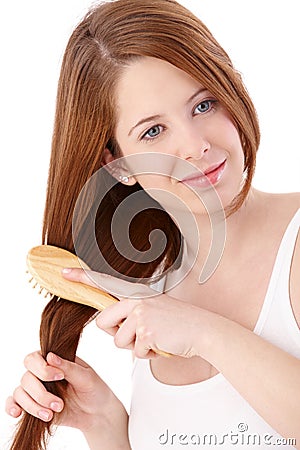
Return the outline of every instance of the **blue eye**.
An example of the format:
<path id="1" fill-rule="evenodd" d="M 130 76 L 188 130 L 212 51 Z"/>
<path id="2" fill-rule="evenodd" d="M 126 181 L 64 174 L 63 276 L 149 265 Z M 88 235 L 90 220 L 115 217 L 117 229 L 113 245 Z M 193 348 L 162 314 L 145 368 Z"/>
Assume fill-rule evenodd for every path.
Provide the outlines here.
<path id="1" fill-rule="evenodd" d="M 150 128 L 150 129 L 146 131 L 142 137 L 142 139 L 144 139 L 149 140 L 154 139 L 159 136 L 161 132 L 163 127 L 159 125 L 156 125 Z"/>
<path id="2" fill-rule="evenodd" d="M 196 107 L 194 111 L 197 113 L 201 113 L 199 114 L 205 113 L 211 109 L 212 105 L 215 101 L 216 100 L 205 100 L 201 102 L 196 106 Z"/>

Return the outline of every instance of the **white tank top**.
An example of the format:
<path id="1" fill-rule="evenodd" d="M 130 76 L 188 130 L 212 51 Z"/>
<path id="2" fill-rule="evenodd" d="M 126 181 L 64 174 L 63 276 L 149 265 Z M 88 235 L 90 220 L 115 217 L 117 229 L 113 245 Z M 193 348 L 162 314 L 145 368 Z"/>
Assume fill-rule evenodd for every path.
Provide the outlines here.
<path id="1" fill-rule="evenodd" d="M 192 384 L 176 386 L 159 382 L 152 374 L 149 360 L 137 359 L 134 361 L 131 410 L 129 420 L 129 438 L 133 450 L 184 449 L 208 448 L 217 447 L 224 450 L 243 449 L 255 449 L 260 450 L 280 447 L 286 449 L 294 449 L 295 443 L 284 439 L 255 411 L 220 373 L 207 380 Z M 289 277 L 294 248 L 300 224 L 300 211 L 299 209 L 287 228 L 279 248 L 267 292 L 254 332 L 300 360 L 300 331 L 292 311 L 289 294 Z"/>

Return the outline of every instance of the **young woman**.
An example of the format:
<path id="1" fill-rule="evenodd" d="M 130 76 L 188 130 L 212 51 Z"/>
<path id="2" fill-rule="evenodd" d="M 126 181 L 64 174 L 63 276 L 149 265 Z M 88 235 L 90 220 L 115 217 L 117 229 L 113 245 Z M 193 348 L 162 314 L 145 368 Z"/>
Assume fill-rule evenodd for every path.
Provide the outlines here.
<path id="1" fill-rule="evenodd" d="M 41 322 L 41 350 L 25 357 L 26 370 L 20 385 L 7 402 L 7 412 L 17 418 L 26 410 L 11 449 L 37 450 L 53 423 L 72 426 L 83 431 L 90 448 L 149 450 L 201 446 L 266 448 L 272 445 L 300 449 L 300 282 L 300 244 L 297 239 L 300 222 L 300 194 L 273 195 L 258 191 L 251 186 L 259 140 L 259 129 L 254 108 L 240 77 L 227 55 L 200 20 L 173 0 L 118 0 L 99 5 L 88 14 L 72 34 L 64 58 L 58 92 L 56 117 L 42 242 L 75 251 L 85 258 L 94 272 L 66 269 L 62 275 L 68 279 L 98 286 L 118 296 L 121 301 L 103 311 L 96 319 L 99 327 L 114 336 L 117 347 L 131 349 L 134 355 L 133 390 L 130 416 L 109 388 L 87 364 L 75 356 L 82 327 L 96 314 L 94 309 L 54 298 L 46 307 Z M 120 204 L 135 205 L 137 197 L 140 208 L 128 230 L 132 245 L 131 254 L 119 250 L 111 224 Z M 212 245 L 217 251 L 208 277 L 199 284 Z M 152 245 L 163 250 L 149 260 L 143 259 Z M 131 212 L 118 215 L 122 231 Z M 106 194 L 98 206 L 96 188 Z M 159 227 L 166 238 L 162 247 L 161 233 L 153 234 Z M 97 247 L 91 239 L 91 226 L 95 234 Z M 191 214 L 196 228 L 189 228 Z M 159 351 L 170 353 L 171 357 L 160 356 Z M 159 279 L 159 287 L 152 285 Z"/>

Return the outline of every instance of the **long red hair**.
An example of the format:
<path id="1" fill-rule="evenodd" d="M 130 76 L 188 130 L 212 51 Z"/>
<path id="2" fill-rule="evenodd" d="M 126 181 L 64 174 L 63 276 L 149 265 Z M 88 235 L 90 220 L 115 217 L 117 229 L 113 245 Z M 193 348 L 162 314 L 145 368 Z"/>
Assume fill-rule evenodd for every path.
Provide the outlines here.
<path id="1" fill-rule="evenodd" d="M 78 25 L 71 36 L 64 55 L 58 89 L 56 111 L 42 241 L 73 251 L 72 220 L 75 204 L 82 187 L 101 166 L 103 150 L 107 147 L 115 157 L 121 155 L 121 151 L 115 139 L 114 90 L 124 67 L 139 58 L 149 56 L 162 59 L 183 70 L 206 87 L 229 111 L 239 133 L 245 157 L 245 181 L 242 189 L 231 206 L 231 211 L 239 209 L 249 191 L 253 175 L 260 134 L 255 110 L 239 74 L 234 68 L 228 56 L 203 23 L 189 11 L 174 0 L 117 0 L 96 5 Z M 180 253 L 181 237 L 179 230 L 166 212 L 161 209 L 157 212 L 157 204 L 153 201 L 154 215 L 151 209 L 138 215 L 131 231 L 132 242 L 139 251 L 148 249 L 150 231 L 161 227 L 167 238 L 167 245 L 162 255 L 154 261 L 148 264 L 130 261 L 118 253 L 114 247 L 110 231 L 110 220 L 118 204 L 134 192 L 141 190 L 141 195 L 148 196 L 139 185 L 127 187 L 117 183 L 98 210 L 95 231 L 99 248 L 110 265 L 118 270 L 121 276 L 126 274 L 139 279 L 148 278 L 161 266 L 164 271 L 170 268 Z M 69 360 L 74 360 L 80 335 L 85 324 L 95 315 L 96 311 L 89 307 L 54 298 L 47 305 L 42 316 L 40 330 L 41 350 L 45 357 L 50 350 Z M 59 423 L 59 413 L 49 425 L 25 412 L 16 431 L 11 450 L 42 450 L 45 446 L 53 423 Z M 81 238 L 86 261 L 94 270 L 102 271 L 91 249 L 85 248 L 84 225 Z M 64 399 L 67 382 L 46 383 L 47 389 Z"/>

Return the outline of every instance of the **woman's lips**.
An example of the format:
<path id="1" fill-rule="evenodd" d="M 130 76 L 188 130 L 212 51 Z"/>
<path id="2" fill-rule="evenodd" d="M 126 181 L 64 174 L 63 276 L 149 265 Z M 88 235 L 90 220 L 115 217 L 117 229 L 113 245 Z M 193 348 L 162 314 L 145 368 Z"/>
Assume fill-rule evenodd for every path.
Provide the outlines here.
<path id="1" fill-rule="evenodd" d="M 191 175 L 181 180 L 181 182 L 189 186 L 194 187 L 208 187 L 217 183 L 221 178 L 225 169 L 226 163 L 226 159 L 220 163 L 214 165 L 207 169 L 203 173 L 199 172 Z"/>

